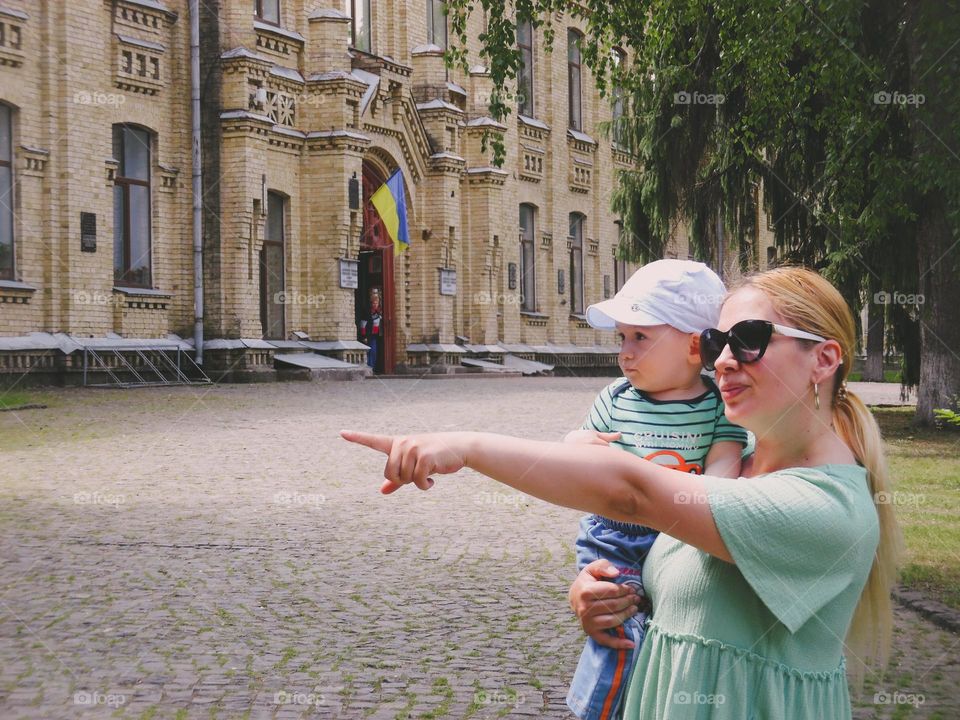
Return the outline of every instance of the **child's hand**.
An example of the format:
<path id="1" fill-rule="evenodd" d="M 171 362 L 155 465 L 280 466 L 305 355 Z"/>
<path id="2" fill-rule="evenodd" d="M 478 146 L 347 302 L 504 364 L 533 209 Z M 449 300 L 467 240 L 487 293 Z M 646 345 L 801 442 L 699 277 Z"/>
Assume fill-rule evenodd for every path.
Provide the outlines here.
<path id="1" fill-rule="evenodd" d="M 390 494 L 405 484 L 412 483 L 422 490 L 427 490 L 434 485 L 434 480 L 428 475 L 455 473 L 466 465 L 467 433 L 428 433 L 404 436 L 391 436 L 343 430 L 340 434 L 344 439 L 379 451 L 388 456 L 384 472 L 385 480 L 381 487 L 381 493 Z"/>
<path id="2" fill-rule="evenodd" d="M 620 438 L 621 432 L 610 432 L 606 433 L 585 429 L 579 429 L 570 432 L 564 438 L 563 442 L 568 443 L 576 443 L 594 445 L 607 446 L 612 442 Z"/>

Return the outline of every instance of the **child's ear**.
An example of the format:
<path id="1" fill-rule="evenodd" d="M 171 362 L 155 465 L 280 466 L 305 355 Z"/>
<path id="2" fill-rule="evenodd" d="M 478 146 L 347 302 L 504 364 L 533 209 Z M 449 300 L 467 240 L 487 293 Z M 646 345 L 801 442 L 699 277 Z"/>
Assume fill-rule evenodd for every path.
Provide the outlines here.
<path id="1" fill-rule="evenodd" d="M 700 350 L 700 335 L 692 332 L 689 337 L 688 352 L 687 359 L 690 364 L 701 365 Z"/>

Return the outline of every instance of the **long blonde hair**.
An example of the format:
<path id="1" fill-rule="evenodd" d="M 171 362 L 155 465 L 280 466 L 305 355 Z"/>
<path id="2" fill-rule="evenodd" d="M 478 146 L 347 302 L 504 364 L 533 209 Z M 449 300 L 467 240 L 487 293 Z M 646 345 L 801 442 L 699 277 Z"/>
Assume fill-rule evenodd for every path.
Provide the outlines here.
<path id="1" fill-rule="evenodd" d="M 880 539 L 869 577 L 857 605 L 845 642 L 848 665 L 856 687 L 861 687 L 865 671 L 871 667 L 882 671 L 888 663 L 892 636 L 893 620 L 891 590 L 897 578 L 897 566 L 903 547 L 902 536 L 889 498 L 890 478 L 881 436 L 876 420 L 860 398 L 846 388 L 845 382 L 853 363 L 856 330 L 854 320 L 848 305 L 835 287 L 814 271 L 797 266 L 785 266 L 744 277 L 732 288 L 753 287 L 767 296 L 777 313 L 795 327 L 837 341 L 841 347 L 843 362 L 836 372 L 831 393 L 833 426 L 838 435 L 849 447 L 861 465 L 865 467 L 879 522 Z"/>

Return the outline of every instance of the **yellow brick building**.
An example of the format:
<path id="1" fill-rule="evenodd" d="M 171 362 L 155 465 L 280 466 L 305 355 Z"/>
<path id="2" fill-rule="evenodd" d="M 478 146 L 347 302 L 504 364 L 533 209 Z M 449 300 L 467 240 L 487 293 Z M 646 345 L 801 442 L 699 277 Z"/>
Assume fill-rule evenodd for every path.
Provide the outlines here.
<path id="1" fill-rule="evenodd" d="M 204 366 L 216 377 L 270 376 L 278 355 L 312 352 L 362 366 L 366 353 L 357 336 L 374 287 L 384 299 L 379 373 L 459 366 L 464 357 L 501 361 L 508 354 L 580 370 L 614 365 L 614 336 L 589 329 L 582 316 L 585 305 L 611 296 L 633 268 L 615 260 L 619 224 L 608 208 L 617 169 L 630 159 L 597 129 L 613 112 L 577 58 L 578 23 L 568 15 L 554 17 L 554 53 L 545 53 L 541 32 L 518 29 L 527 71 L 514 99 L 517 110 L 504 125 L 487 116 L 492 84 L 486 69 L 475 63 L 467 73 L 444 67 L 446 29 L 441 3 L 428 0 L 222 0 L 200 3 L 203 182 Z M 173 342 L 188 349 L 194 326 L 191 167 L 189 11 L 187 0 L 0 0 L 0 180 L 9 177 L 0 224 L 0 371 L 17 372 L 30 365 L 55 373 L 79 369 L 76 348 L 130 339 Z M 396 256 L 369 201 L 372 193 L 397 169 L 405 181 L 410 247 Z M 504 138 L 507 162 L 495 169 L 484 136 Z M 470 17 L 471 56 L 478 59 L 483 13 Z M 678 230 L 669 254 L 686 258 L 687 240 Z M 771 244 L 764 225 L 757 248 Z"/>

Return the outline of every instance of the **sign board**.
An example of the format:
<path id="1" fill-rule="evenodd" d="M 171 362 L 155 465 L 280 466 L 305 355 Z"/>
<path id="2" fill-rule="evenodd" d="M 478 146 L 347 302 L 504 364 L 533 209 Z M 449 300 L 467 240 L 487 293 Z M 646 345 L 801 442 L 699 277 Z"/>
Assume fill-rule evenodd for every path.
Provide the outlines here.
<path id="1" fill-rule="evenodd" d="M 457 273 L 455 269 L 439 268 L 440 276 L 440 295 L 453 296 L 457 294 Z"/>
<path id="2" fill-rule="evenodd" d="M 344 288 L 357 289 L 359 285 L 358 260 L 345 259 L 341 258 L 339 261 L 340 288 Z"/>

